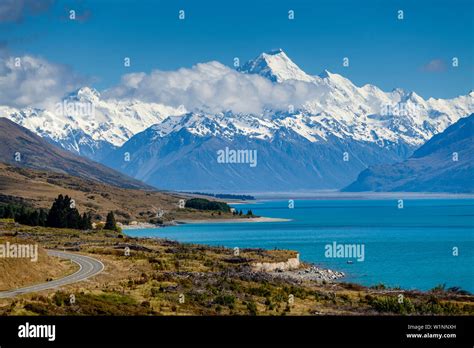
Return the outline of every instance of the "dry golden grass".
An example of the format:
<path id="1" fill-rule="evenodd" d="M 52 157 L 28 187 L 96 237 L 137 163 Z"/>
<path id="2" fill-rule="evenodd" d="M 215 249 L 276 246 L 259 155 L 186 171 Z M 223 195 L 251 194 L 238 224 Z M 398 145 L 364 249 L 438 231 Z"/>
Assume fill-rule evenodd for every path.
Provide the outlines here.
<path id="1" fill-rule="evenodd" d="M 33 263 L 30 259 L 22 258 L 0 258 L 0 291 L 13 289 L 44 282 L 48 280 L 59 278 L 72 273 L 79 267 L 69 261 L 59 259 L 55 257 L 48 256 L 46 252 L 42 247 L 38 246 L 38 260 Z M 34 244 L 38 242 L 32 240 L 28 240 L 10 237 L 0 237 L 0 244 L 6 245 L 7 241 L 11 244 Z"/>
<path id="2" fill-rule="evenodd" d="M 125 189 L 100 183 L 92 180 L 88 180 L 68 175 L 15 167 L 0 163 L 0 191 L 3 196 L 10 196 L 14 199 L 20 198 L 25 200 L 34 207 L 41 208 L 50 208 L 53 201 L 59 194 L 68 195 L 74 199 L 76 206 L 80 212 L 92 212 L 105 220 L 106 214 L 110 211 L 114 211 L 117 221 L 123 222 L 136 221 L 147 222 L 156 217 L 159 210 L 166 212 L 161 219 L 165 221 L 195 219 L 224 219 L 235 218 L 229 213 L 221 213 L 206 211 L 199 211 L 192 209 L 179 209 L 179 200 L 190 196 L 154 191 L 147 191 L 135 189 Z"/>

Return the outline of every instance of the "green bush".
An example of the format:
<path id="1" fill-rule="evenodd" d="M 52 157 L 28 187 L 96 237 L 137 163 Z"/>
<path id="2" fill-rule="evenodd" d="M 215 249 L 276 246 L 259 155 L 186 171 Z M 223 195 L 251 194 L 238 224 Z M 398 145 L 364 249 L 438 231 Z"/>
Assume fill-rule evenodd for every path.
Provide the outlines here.
<path id="1" fill-rule="evenodd" d="M 219 295 L 215 298 L 214 303 L 219 305 L 226 306 L 231 309 L 233 309 L 235 304 L 235 296 L 231 295 L 227 295 L 226 294 L 222 295 Z"/>
<path id="2" fill-rule="evenodd" d="M 249 314 L 254 316 L 257 315 L 257 307 L 255 303 L 256 302 L 251 301 L 249 303 L 248 301 L 246 305 L 248 312 L 249 310 Z"/>
<path id="3" fill-rule="evenodd" d="M 379 312 L 386 312 L 400 314 L 409 314 L 415 312 L 415 307 L 411 301 L 407 298 L 403 298 L 403 300 L 401 303 L 398 301 L 398 297 L 375 297 L 370 299 L 369 303 L 373 308 Z"/>

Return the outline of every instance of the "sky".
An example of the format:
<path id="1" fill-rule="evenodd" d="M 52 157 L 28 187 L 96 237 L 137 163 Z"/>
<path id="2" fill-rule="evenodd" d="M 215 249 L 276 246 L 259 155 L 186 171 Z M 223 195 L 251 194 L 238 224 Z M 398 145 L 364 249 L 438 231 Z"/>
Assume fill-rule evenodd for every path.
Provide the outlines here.
<path id="1" fill-rule="evenodd" d="M 160 70 L 175 70 L 183 67 L 189 68 L 198 63 L 215 60 L 232 67 L 234 57 L 238 57 L 242 63 L 272 49 L 282 48 L 292 60 L 308 74 L 317 75 L 325 69 L 343 75 L 359 86 L 370 83 L 388 92 L 397 87 L 415 91 L 423 97 L 449 98 L 468 93 L 474 86 L 474 1 L 470 0 L 408 0 L 363 0 L 358 1 L 340 0 L 254 0 L 224 1 L 202 0 L 103 0 L 99 1 L 75 0 L 0 0 L 0 48 L 4 57 L 31 55 L 55 64 L 65 65 L 75 77 L 100 90 L 110 88 L 118 84 L 124 74 Z M 131 67 L 124 67 L 123 57 L 131 57 Z M 76 10 L 76 20 L 69 19 L 69 10 Z M 459 67 L 452 67 L 452 57 L 458 57 Z M 180 10 L 185 10 L 185 20 L 180 20 L 178 16 Z M 343 57 L 349 57 L 349 67 L 343 67 Z M 294 20 L 287 19 L 289 10 L 294 10 Z M 398 19 L 398 10 L 403 10 L 403 19 Z"/>

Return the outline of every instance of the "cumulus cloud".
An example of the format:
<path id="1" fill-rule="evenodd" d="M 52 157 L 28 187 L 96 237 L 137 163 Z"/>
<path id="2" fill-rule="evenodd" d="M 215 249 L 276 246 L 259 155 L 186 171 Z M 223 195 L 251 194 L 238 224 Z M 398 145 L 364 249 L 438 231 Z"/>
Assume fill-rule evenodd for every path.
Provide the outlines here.
<path id="1" fill-rule="evenodd" d="M 161 103 L 172 106 L 184 105 L 188 110 L 200 110 L 212 112 L 218 112 L 230 110 L 237 112 L 258 114 L 268 108 L 272 109 L 287 110 L 290 104 L 297 108 L 307 101 L 315 98 L 321 91 L 313 84 L 305 82 L 289 80 L 279 84 L 275 84 L 260 76 L 240 73 L 217 62 L 211 62 L 198 64 L 189 69 L 183 68 L 176 71 L 163 71 L 155 70 L 149 74 L 141 73 L 132 73 L 123 76 L 119 85 L 110 89 L 103 94 L 107 97 L 119 99 L 124 98 L 132 98 L 144 101 Z"/>
<path id="2" fill-rule="evenodd" d="M 263 114 L 265 110 L 288 110 L 291 104 L 295 110 L 307 102 L 320 98 L 326 87 L 306 82 L 292 80 L 276 83 L 258 75 L 240 73 L 217 62 L 200 63 L 190 68 L 184 68 L 174 71 L 164 71 L 156 70 L 149 73 L 134 73 L 123 75 L 119 84 L 101 93 L 103 98 L 124 99 L 135 99 L 145 102 L 159 103 L 175 107 L 184 106 L 185 110 L 215 113 L 229 111 L 240 113 Z M 18 108 L 27 107 L 51 108 L 65 95 L 83 86 L 88 82 L 76 74 L 68 67 L 52 63 L 39 57 L 27 56 L 20 57 L 19 61 L 14 57 L 0 55 L 0 104 Z"/>
<path id="3" fill-rule="evenodd" d="M 37 14 L 46 10 L 53 4 L 54 0 L 0 0 L 0 22 L 16 22 L 21 21 L 26 14 Z"/>
<path id="4" fill-rule="evenodd" d="M 26 55 L 21 57 L 0 57 L 0 105 L 6 105 L 14 107 L 24 107 L 28 106 L 37 107 L 45 107 L 54 103 L 67 93 L 79 88 L 85 81 L 76 74 L 69 68 L 65 66 L 51 63 L 41 58 Z"/>

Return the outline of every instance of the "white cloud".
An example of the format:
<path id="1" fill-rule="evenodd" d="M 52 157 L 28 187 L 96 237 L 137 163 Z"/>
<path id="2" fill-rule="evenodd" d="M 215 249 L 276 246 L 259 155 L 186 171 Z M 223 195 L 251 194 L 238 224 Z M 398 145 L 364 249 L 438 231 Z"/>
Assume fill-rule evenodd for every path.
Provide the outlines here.
<path id="1" fill-rule="evenodd" d="M 276 84 L 260 76 L 240 73 L 217 62 L 211 62 L 198 64 L 189 69 L 182 68 L 176 71 L 153 71 L 149 74 L 139 73 L 128 74 L 123 76 L 120 84 L 103 93 L 104 96 L 118 99 L 127 98 L 133 98 L 148 102 L 155 102 L 177 107 L 182 104 L 189 110 L 201 110 L 211 112 L 229 111 L 259 114 L 266 108 L 287 110 L 290 103 L 296 108 L 315 98 L 322 92 L 314 84 L 291 80 Z"/>
<path id="2" fill-rule="evenodd" d="M 175 107 L 183 106 L 188 110 L 215 113 L 225 111 L 260 114 L 266 109 L 281 110 L 288 110 L 290 103 L 296 109 L 309 100 L 316 100 L 324 91 L 324 87 L 306 82 L 291 80 L 276 84 L 261 76 L 241 73 L 217 62 L 200 63 L 190 68 L 182 68 L 175 71 L 165 71 L 155 70 L 150 73 L 134 73 L 123 75 L 119 84 L 102 93 L 102 97 L 117 99 L 135 99 L 147 102 L 159 103 Z M 84 86 L 85 81 L 66 66 L 55 64 L 41 58 L 26 55 L 20 58 L 20 66 L 16 66 L 14 57 L 0 57 L 0 104 L 15 107 L 37 107 L 49 109 L 66 94 Z"/>
<path id="3" fill-rule="evenodd" d="M 21 57 L 0 57 L 0 105 L 6 105 L 14 107 L 45 107 L 54 103 L 67 93 L 79 88 L 83 82 L 72 70 L 65 66 L 51 63 L 41 58 L 26 55 Z"/>

